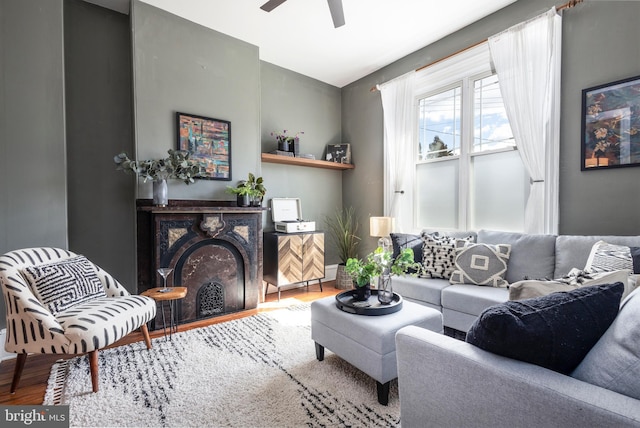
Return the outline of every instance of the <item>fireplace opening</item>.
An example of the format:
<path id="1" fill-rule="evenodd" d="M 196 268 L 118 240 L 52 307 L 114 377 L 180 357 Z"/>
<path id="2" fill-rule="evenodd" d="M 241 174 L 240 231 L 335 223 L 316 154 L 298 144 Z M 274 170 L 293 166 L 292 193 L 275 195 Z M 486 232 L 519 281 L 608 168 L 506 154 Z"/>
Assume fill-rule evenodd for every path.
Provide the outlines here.
<path id="1" fill-rule="evenodd" d="M 182 309 L 180 322 L 184 323 L 239 311 L 244 309 L 245 291 L 245 264 L 243 256 L 237 248 L 228 242 L 214 238 L 194 242 L 187 242 L 175 263 L 175 277 L 176 285 L 187 287 L 188 291 L 187 295 L 181 302 Z"/>
<path id="2" fill-rule="evenodd" d="M 197 294 L 196 301 L 196 317 L 199 319 L 218 315 L 225 312 L 224 297 L 224 287 L 220 284 L 216 282 L 209 282 L 200 287 Z"/>

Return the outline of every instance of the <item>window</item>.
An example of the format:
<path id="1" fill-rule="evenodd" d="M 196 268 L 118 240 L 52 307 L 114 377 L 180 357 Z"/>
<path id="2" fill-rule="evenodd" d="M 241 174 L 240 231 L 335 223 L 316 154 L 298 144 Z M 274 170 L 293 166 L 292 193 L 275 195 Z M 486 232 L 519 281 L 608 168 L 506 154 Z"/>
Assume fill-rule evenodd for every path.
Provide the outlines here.
<path id="1" fill-rule="evenodd" d="M 474 106 L 474 132 L 473 151 L 476 152 L 515 147 L 515 141 L 508 121 L 499 86 L 498 78 L 496 74 L 491 75 L 474 81 L 474 94 L 473 98 Z"/>
<path id="2" fill-rule="evenodd" d="M 445 229 L 476 230 L 481 228 L 517 231 L 524 231 L 524 214 L 529 188 L 529 177 L 520 158 L 504 107 L 497 76 L 490 68 L 487 47 L 471 54 L 455 57 L 439 64 L 436 70 L 425 70 L 416 99 L 417 111 L 417 147 L 415 159 L 415 230 L 427 227 Z"/>
<path id="3" fill-rule="evenodd" d="M 460 154 L 461 120 L 461 89 L 459 85 L 448 90 L 423 98 L 419 100 L 419 140 L 418 157 L 419 161 Z"/>

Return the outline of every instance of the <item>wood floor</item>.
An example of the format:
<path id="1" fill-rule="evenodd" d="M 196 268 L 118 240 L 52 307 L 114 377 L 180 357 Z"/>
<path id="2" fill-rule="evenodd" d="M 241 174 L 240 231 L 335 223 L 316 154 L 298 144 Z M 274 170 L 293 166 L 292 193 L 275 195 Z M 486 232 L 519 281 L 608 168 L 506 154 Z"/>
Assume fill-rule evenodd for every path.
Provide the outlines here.
<path id="1" fill-rule="evenodd" d="M 57 355 L 47 355 L 31 354 L 27 359 L 17 391 L 13 394 L 9 393 L 15 362 L 15 358 L 0 362 L 0 405 L 18 405 L 25 404 L 38 405 L 42 404 L 51 367 L 54 362 L 64 357 Z M 272 293 L 268 295 L 264 303 L 260 303 L 258 308 L 238 313 L 213 318 L 179 326 L 178 330 L 183 331 L 240 318 L 298 303 L 301 301 L 308 302 L 324 297 L 335 295 L 344 290 L 334 289 L 334 281 L 323 283 L 323 292 L 319 291 L 318 285 L 314 284 L 309 286 L 281 292 L 281 300 L 277 303 L 277 293 Z M 112 346 L 118 346 L 143 340 L 142 334 L 135 331 Z M 163 330 L 149 332 L 152 338 L 163 336 Z M 65 358 L 72 358 L 72 355 Z"/>

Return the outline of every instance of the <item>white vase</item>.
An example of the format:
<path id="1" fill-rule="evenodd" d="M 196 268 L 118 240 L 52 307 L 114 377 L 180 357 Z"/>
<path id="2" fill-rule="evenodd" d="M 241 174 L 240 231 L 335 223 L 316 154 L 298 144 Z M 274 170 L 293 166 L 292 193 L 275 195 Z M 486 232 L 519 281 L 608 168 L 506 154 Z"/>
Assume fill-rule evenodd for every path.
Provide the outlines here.
<path id="1" fill-rule="evenodd" d="M 166 179 L 158 179 L 153 181 L 153 204 L 157 206 L 163 207 L 167 206 L 168 202 L 168 187 Z"/>

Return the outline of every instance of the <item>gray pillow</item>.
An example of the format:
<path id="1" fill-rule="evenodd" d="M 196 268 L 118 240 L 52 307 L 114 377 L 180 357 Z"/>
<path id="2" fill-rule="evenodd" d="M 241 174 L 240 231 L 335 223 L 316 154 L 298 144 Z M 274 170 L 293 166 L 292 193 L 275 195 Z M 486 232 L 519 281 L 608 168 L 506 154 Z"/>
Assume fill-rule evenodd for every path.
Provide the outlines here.
<path id="1" fill-rule="evenodd" d="M 492 244 L 507 244 L 511 245 L 508 270 L 505 276 L 507 282 L 512 283 L 527 279 L 543 279 L 558 278 L 554 275 L 556 256 L 556 235 L 537 235 L 509 232 L 494 231 L 482 229 L 478 233 L 478 238 L 476 242 Z"/>
<path id="2" fill-rule="evenodd" d="M 640 400 L 640 289 L 637 289 L 624 300 L 617 316 L 609 328 L 587 354 L 583 360 L 570 375 L 575 378 Z"/>
<path id="3" fill-rule="evenodd" d="M 489 245 L 491 244 L 474 244 L 464 240 L 456 240 L 456 252 L 455 269 L 452 273 L 450 279 L 450 284 L 471 284 L 498 287 L 506 287 L 509 283 L 504 279 L 507 270 L 509 258 L 511 250 L 511 246 L 507 244 Z"/>

